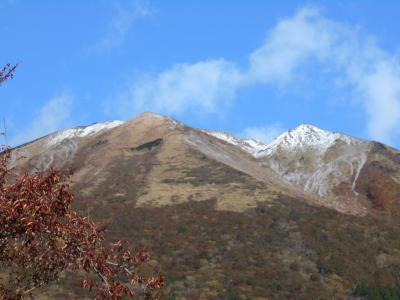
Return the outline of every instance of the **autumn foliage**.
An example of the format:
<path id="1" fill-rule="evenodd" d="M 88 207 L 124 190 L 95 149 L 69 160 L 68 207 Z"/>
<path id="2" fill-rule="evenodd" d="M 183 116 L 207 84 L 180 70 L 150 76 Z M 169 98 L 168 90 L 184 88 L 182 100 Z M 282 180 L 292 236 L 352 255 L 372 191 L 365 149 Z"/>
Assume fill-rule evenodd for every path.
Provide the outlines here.
<path id="1" fill-rule="evenodd" d="M 125 241 L 118 241 L 114 243 L 106 243 L 104 226 L 99 226 L 87 218 L 70 208 L 74 198 L 66 181 L 66 177 L 53 169 L 43 173 L 16 175 L 11 172 L 8 165 L 13 150 L 0 148 L 0 299 L 22 299 L 37 291 L 41 287 L 57 281 L 64 272 L 86 274 L 83 284 L 96 299 L 119 299 L 123 297 L 135 297 L 145 299 L 155 299 L 164 283 L 163 275 L 151 276 L 141 276 L 138 271 L 139 266 L 151 258 L 145 251 L 131 252 L 129 243 Z M 15 68 L 8 65 L 0 71 L 0 83 L 11 78 Z"/>
<path id="2" fill-rule="evenodd" d="M 0 70 L 0 85 L 9 79 L 12 79 L 14 75 L 14 72 L 18 65 L 19 64 L 15 65 L 7 64 L 1 69 Z"/>
<path id="3" fill-rule="evenodd" d="M 124 296 L 141 296 L 145 299 L 156 299 L 158 290 L 163 286 L 164 281 L 163 276 L 159 275 L 155 277 L 143 277 L 137 274 L 136 270 L 138 266 L 149 259 L 149 254 L 145 252 L 132 253 L 127 242 L 120 241 L 108 245 L 105 241 L 104 231 L 91 221 L 71 209 L 71 203 L 74 198 L 62 176 L 54 170 L 34 175 L 27 174 L 11 179 L 7 165 L 7 160 L 10 156 L 10 149 L 2 153 L 0 160 L 0 269 L 3 274 L 0 287 L 0 297 L 6 299 L 17 299 L 29 294 L 37 288 L 57 280 L 63 271 L 70 271 L 75 272 L 84 271 L 89 277 L 83 281 L 84 287 L 92 291 L 97 299 L 118 299 Z"/>

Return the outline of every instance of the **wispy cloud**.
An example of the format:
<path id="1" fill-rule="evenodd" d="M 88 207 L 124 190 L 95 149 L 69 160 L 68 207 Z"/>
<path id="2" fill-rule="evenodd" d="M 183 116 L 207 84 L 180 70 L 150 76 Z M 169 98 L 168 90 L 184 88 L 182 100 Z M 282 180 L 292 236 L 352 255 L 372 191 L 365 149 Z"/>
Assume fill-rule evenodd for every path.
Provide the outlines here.
<path id="1" fill-rule="evenodd" d="M 287 130 L 279 123 L 275 123 L 266 126 L 252 127 L 245 128 L 242 132 L 238 134 L 240 136 L 244 138 L 249 138 L 258 140 L 267 143 L 271 141 L 277 137 L 281 134 Z"/>
<path id="2" fill-rule="evenodd" d="M 240 73 L 234 65 L 224 60 L 211 60 L 192 64 L 178 64 L 172 67 L 171 69 L 154 76 L 145 76 L 140 79 L 136 79 L 134 83 L 125 91 L 118 95 L 118 107 L 121 113 L 128 113 L 130 117 L 133 109 L 136 112 L 147 110 L 150 106 L 153 110 L 167 113 L 180 114 L 188 111 L 195 112 L 216 112 L 223 106 L 229 103 L 234 97 L 236 88 L 241 81 Z M 109 104 L 115 107 L 114 102 Z"/>
<path id="3" fill-rule="evenodd" d="M 337 28 L 330 22 L 320 17 L 318 10 L 314 8 L 308 7 L 302 9 L 295 15 L 291 18 L 285 19 L 279 22 L 269 33 L 263 45 L 251 53 L 249 58 L 250 66 L 248 73 L 248 79 L 252 81 L 267 83 L 273 82 L 284 83 L 294 79 L 300 63 L 317 59 L 322 60 L 327 58 L 335 37 Z"/>
<path id="4" fill-rule="evenodd" d="M 73 96 L 69 91 L 65 91 L 57 95 L 44 104 L 29 127 L 23 129 L 12 138 L 11 145 L 14 146 L 33 140 L 40 137 L 57 130 L 69 124 L 73 103 Z"/>
<path id="5" fill-rule="evenodd" d="M 336 76 L 352 90 L 352 95 L 356 103 L 360 104 L 367 117 L 367 128 L 370 138 L 382 141 L 391 144 L 394 138 L 399 136 L 400 118 L 400 63 L 397 56 L 388 52 L 381 48 L 375 43 L 373 38 L 360 32 L 357 28 L 327 19 L 315 8 L 306 7 L 300 10 L 294 17 L 281 21 L 270 33 L 264 45 L 250 55 L 250 72 L 252 80 L 270 83 L 274 81 L 287 82 L 297 77 L 296 71 L 300 69 L 304 72 L 304 68 L 310 60 L 318 63 L 320 68 L 325 71 L 335 70 Z M 321 74 L 313 74 L 318 77 Z"/>
<path id="6" fill-rule="evenodd" d="M 124 43 L 126 36 L 131 29 L 135 21 L 139 19 L 147 17 L 155 13 L 155 11 L 146 0 L 134 0 L 130 1 L 122 2 L 114 1 L 114 7 L 115 13 L 108 25 L 106 31 L 102 37 L 95 45 L 90 48 L 92 50 L 106 50 L 118 47 Z"/>
<path id="7" fill-rule="evenodd" d="M 136 77 L 127 90 L 120 92 L 109 106 L 120 112 L 136 113 L 145 110 L 153 110 L 163 113 L 172 113 L 181 114 L 193 111 L 200 113 L 220 112 L 225 110 L 226 104 L 234 100 L 236 91 L 240 88 L 257 84 L 267 84 L 273 87 L 286 88 L 300 77 L 315 76 L 320 77 L 321 73 L 315 72 L 331 72 L 332 92 L 338 87 L 333 84 L 334 80 L 340 81 L 349 89 L 354 100 L 348 105 L 359 105 L 366 115 L 368 134 L 371 138 L 392 144 L 394 138 L 399 136 L 400 120 L 400 62 L 398 57 L 379 47 L 372 38 L 355 27 L 326 18 L 316 7 L 304 7 L 291 17 L 281 20 L 269 32 L 263 44 L 249 54 L 248 67 L 243 69 L 238 68 L 234 63 L 223 59 L 209 60 L 192 64 L 178 64 L 159 74 L 151 76 L 147 75 L 138 81 Z M 311 68 L 317 64 L 318 68 Z"/>

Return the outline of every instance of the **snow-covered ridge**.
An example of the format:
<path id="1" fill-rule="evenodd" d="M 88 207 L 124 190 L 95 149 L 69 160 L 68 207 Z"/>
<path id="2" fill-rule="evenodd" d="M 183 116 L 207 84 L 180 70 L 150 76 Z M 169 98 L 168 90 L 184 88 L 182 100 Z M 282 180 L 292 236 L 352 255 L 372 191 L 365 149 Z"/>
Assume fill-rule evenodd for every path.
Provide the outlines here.
<path id="1" fill-rule="evenodd" d="M 253 139 L 241 139 L 222 131 L 215 131 L 203 130 L 203 132 L 234 145 L 238 146 L 258 158 L 269 155 L 275 152 L 277 149 L 282 148 L 286 150 L 305 148 L 312 148 L 320 150 L 323 152 L 333 145 L 337 141 L 339 140 L 346 144 L 359 141 L 359 140 L 340 133 L 327 131 L 309 124 L 303 124 L 280 135 L 270 143 L 266 143 Z"/>
<path id="2" fill-rule="evenodd" d="M 247 152 L 253 155 L 253 156 L 257 156 L 257 153 L 264 151 L 266 148 L 268 146 L 260 141 L 253 139 L 242 139 L 238 138 L 231 134 L 227 133 L 223 131 L 219 131 L 201 130 L 205 133 L 209 135 L 213 136 L 230 144 L 238 146 Z"/>
<path id="3" fill-rule="evenodd" d="M 124 121 L 115 120 L 113 121 L 109 121 L 100 123 L 96 123 L 92 125 L 84 127 L 80 127 L 68 129 L 56 132 L 52 134 L 47 137 L 47 145 L 51 146 L 59 143 L 66 139 L 71 139 L 89 136 L 96 134 L 102 131 L 109 130 L 125 123 Z"/>

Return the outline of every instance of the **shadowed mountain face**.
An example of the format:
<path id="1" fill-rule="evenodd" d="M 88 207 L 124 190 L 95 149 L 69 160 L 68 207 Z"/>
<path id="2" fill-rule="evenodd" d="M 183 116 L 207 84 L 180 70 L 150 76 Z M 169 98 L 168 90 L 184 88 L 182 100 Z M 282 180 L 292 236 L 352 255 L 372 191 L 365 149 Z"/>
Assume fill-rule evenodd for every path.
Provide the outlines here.
<path id="1" fill-rule="evenodd" d="M 170 118 L 146 112 L 129 122 L 113 121 L 54 133 L 14 150 L 11 165 L 16 172 L 37 172 L 52 167 L 71 171 L 71 185 L 77 195 L 76 207 L 92 218 L 109 222 L 109 237 L 130 239 L 139 247 L 146 247 L 154 253 L 154 265 L 160 265 L 167 277 L 169 284 L 165 292 L 172 299 L 314 299 L 321 298 L 352 299 L 374 286 L 381 289 L 394 288 L 399 285 L 400 263 L 400 228 L 398 218 L 400 211 L 400 153 L 384 145 L 322 130 L 311 125 L 302 125 L 282 135 L 268 145 L 252 140 L 241 140 L 227 133 L 194 129 Z M 67 281 L 50 292 L 52 297 L 63 297 L 62 291 L 69 285 L 77 296 L 82 292 L 74 280 Z"/>

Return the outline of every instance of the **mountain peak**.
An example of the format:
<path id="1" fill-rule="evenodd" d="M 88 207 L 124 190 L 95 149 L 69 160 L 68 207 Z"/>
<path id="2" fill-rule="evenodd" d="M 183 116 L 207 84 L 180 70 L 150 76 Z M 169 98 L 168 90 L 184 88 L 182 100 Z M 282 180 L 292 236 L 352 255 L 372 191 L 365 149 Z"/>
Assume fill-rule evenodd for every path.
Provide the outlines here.
<path id="1" fill-rule="evenodd" d="M 306 123 L 305 124 L 301 124 L 296 127 L 289 130 L 290 131 L 312 131 L 317 132 L 326 131 L 312 124 Z"/>
<path id="2" fill-rule="evenodd" d="M 166 116 L 151 112 L 144 112 L 140 114 L 135 117 L 134 119 L 143 118 L 158 118 L 156 119 L 165 118 L 169 118 L 167 117 Z"/>
<path id="3" fill-rule="evenodd" d="M 335 141 L 339 139 L 349 142 L 351 138 L 343 134 L 322 129 L 315 126 L 311 124 L 302 124 L 284 133 L 275 140 L 286 141 L 290 144 L 307 146 L 326 145 L 330 144 Z"/>
<path id="4" fill-rule="evenodd" d="M 323 144 L 329 144 L 335 140 L 339 138 L 344 137 L 342 134 L 321 129 L 313 125 L 309 124 L 302 124 L 293 129 L 292 129 L 278 137 L 277 140 L 280 140 L 289 144 L 308 146 Z"/>
<path id="5" fill-rule="evenodd" d="M 184 124 L 171 117 L 151 112 L 143 112 L 132 119 L 129 123 L 135 124 L 139 123 L 143 125 L 144 126 L 156 126 L 160 125 L 167 126 L 167 128 L 171 130 L 183 128 Z"/>
<path id="6" fill-rule="evenodd" d="M 317 149 L 323 152 L 333 145 L 337 141 L 341 141 L 347 144 L 354 142 L 360 141 L 360 140 L 350 137 L 341 133 L 328 131 L 317 127 L 311 124 L 303 124 L 283 133 L 270 143 L 266 145 L 265 149 L 257 154 L 257 157 L 269 155 L 276 152 L 280 148 L 287 149 L 285 150 L 310 148 Z"/>

